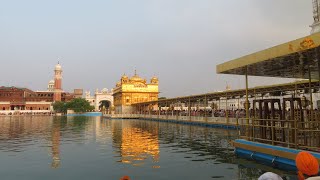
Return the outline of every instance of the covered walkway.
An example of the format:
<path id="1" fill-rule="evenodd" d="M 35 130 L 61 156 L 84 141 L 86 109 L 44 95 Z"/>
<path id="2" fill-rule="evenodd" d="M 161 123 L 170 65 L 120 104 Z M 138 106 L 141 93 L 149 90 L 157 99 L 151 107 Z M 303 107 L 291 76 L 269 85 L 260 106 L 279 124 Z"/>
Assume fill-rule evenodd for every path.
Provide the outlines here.
<path id="1" fill-rule="evenodd" d="M 319 128 L 320 122 L 320 115 L 319 110 L 314 99 L 314 94 L 319 92 L 320 76 L 320 65 L 319 61 L 320 49 L 320 33 L 318 33 L 286 43 L 221 64 L 217 66 L 217 72 L 221 74 L 228 74 L 243 75 L 245 78 L 246 90 L 246 117 L 241 120 L 245 122 L 241 129 L 241 134 L 243 138 L 252 141 L 261 142 L 273 145 L 278 145 L 306 150 L 316 151 L 320 151 L 320 132 Z M 307 83 L 303 84 L 305 96 L 298 96 L 295 92 L 291 97 L 279 98 L 274 98 L 250 100 L 249 98 L 250 94 L 248 76 L 261 76 L 268 77 L 291 78 L 307 79 Z M 287 90 L 292 92 L 300 85 L 288 86 Z"/>

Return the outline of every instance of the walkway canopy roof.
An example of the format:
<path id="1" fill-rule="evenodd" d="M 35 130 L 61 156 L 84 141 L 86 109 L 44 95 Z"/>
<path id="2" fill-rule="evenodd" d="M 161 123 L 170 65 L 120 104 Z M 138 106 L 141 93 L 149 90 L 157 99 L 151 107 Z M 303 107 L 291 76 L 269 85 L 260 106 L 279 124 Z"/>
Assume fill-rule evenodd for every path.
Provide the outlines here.
<path id="1" fill-rule="evenodd" d="M 319 79 L 319 58 L 320 52 L 320 32 L 312 35 L 308 36 L 283 44 L 258 52 L 221 64 L 217 66 L 217 73 L 222 74 L 227 74 L 246 75 L 246 67 L 248 70 L 248 75 L 255 76 L 278 77 L 291 78 L 295 78 L 308 79 L 309 77 L 308 70 L 310 65 L 311 79 Z"/>
<path id="2" fill-rule="evenodd" d="M 236 90 L 232 90 L 202 94 L 188 96 L 172 98 L 168 99 L 160 99 L 157 101 L 153 101 L 137 103 L 132 104 L 137 106 L 141 105 L 160 104 L 165 105 L 166 103 L 181 102 L 197 102 L 201 100 L 207 99 L 208 101 L 215 100 L 219 100 L 219 99 L 227 97 L 229 99 L 235 99 L 244 98 L 246 93 L 246 89 L 238 89 Z M 270 96 L 284 96 L 289 94 L 290 96 L 290 91 L 297 90 L 303 90 L 305 91 L 309 89 L 309 81 L 305 80 L 294 82 L 289 83 L 272 85 L 264 86 L 259 86 L 251 88 L 248 89 L 248 95 L 252 97 L 256 96 L 259 97 L 268 93 L 269 93 Z M 315 80 L 312 80 L 311 84 L 311 88 L 314 89 L 314 92 L 320 92 L 319 86 L 319 82 Z"/>

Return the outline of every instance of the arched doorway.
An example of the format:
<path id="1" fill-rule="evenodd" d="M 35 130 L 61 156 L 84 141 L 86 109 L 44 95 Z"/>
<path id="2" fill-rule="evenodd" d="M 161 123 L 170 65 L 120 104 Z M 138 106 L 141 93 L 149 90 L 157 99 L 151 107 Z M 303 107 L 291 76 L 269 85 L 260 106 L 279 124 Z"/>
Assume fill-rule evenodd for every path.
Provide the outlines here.
<path id="1" fill-rule="evenodd" d="M 113 98 L 112 94 L 108 93 L 107 94 L 99 93 L 101 94 L 97 93 L 95 95 L 95 104 L 94 102 L 95 106 L 95 110 L 97 111 L 101 111 L 102 113 L 102 109 L 103 107 L 107 110 L 111 110 L 111 107 L 113 107 Z"/>
<path id="2" fill-rule="evenodd" d="M 107 100 L 103 100 L 99 102 L 99 111 L 105 113 L 105 114 L 109 114 L 111 109 L 110 110 L 111 106 L 111 102 Z"/>

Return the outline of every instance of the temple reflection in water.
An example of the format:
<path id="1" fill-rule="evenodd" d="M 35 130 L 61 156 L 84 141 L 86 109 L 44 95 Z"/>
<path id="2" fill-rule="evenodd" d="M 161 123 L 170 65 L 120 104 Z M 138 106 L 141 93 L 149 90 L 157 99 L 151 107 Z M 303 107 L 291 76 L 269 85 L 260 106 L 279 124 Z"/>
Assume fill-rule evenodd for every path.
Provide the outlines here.
<path id="1" fill-rule="evenodd" d="M 193 176 L 206 179 L 206 175 L 211 173 L 216 177 L 221 176 L 231 179 L 242 179 L 248 177 L 256 178 L 264 172 L 273 170 L 264 166 L 245 160 L 240 160 L 234 156 L 233 149 L 229 142 L 239 136 L 237 131 L 208 128 L 168 123 L 163 123 L 140 120 L 107 120 L 97 117 L 0 117 L 0 157 L 3 161 L 12 160 L 10 168 L 7 163 L 2 173 L 4 173 L 19 166 L 23 169 L 33 170 L 56 173 L 61 171 L 48 171 L 48 169 L 65 169 L 70 170 L 81 169 L 85 172 L 93 168 L 102 173 L 105 168 L 115 173 L 119 172 L 123 173 L 128 172 L 129 175 L 146 170 L 154 169 L 153 173 L 160 173 L 165 171 L 169 174 L 175 172 L 167 172 L 172 168 L 178 171 L 188 174 L 190 178 Z M 277 174 L 284 174 L 287 172 L 278 171 Z M 160 146 L 162 150 L 160 160 Z M 191 169 L 198 172 L 191 173 Z"/>
<path id="2" fill-rule="evenodd" d="M 152 163 L 152 168 L 159 168 L 158 163 L 160 160 L 160 155 L 159 136 L 162 135 L 162 140 L 167 144 L 176 143 L 172 140 L 178 137 L 183 139 L 179 140 L 178 146 L 185 147 L 188 143 L 190 149 L 196 151 L 206 143 L 210 138 L 210 134 L 207 129 L 202 130 L 197 127 L 188 126 L 181 129 L 173 125 L 154 123 L 147 121 L 127 121 L 119 120 L 109 121 L 98 118 L 93 120 L 88 120 L 88 118 L 61 117 L 57 118 L 51 117 L 0 117 L 5 120 L 0 120 L 0 150 L 24 152 L 26 147 L 33 141 L 38 142 L 46 140 L 51 158 L 51 168 L 60 168 L 63 156 L 60 152 L 61 150 L 60 146 L 68 139 L 78 143 L 84 143 L 94 140 L 100 146 L 99 149 L 106 151 L 109 141 L 112 141 L 114 154 L 116 153 L 117 162 L 125 164 L 130 164 L 137 166 L 147 163 Z M 209 148 L 217 153 L 222 157 L 228 159 L 230 154 L 223 153 L 223 148 L 229 148 L 229 144 L 227 140 L 217 138 L 219 141 L 211 141 L 216 145 Z M 230 131 L 220 130 L 224 137 L 230 137 Z M 11 143 L 17 139 L 19 139 L 19 143 Z M 215 134 L 211 134 L 216 140 Z"/>
<path id="3" fill-rule="evenodd" d="M 153 163 L 159 162 L 160 157 L 160 153 L 158 135 L 158 126 L 152 126 L 146 122 L 142 122 L 138 124 L 132 123 L 122 123 L 122 121 L 114 121 L 112 125 L 113 129 L 113 137 L 114 147 L 119 149 L 120 158 L 119 162 L 127 164 L 131 164 L 137 166 L 142 164 L 150 158 L 151 158 Z M 153 167 L 158 167 L 157 165 Z"/>
<path id="4" fill-rule="evenodd" d="M 152 162 L 158 162 L 160 152 L 158 138 L 158 127 L 149 125 L 146 123 L 140 127 L 141 124 L 129 123 L 122 123 L 122 121 L 107 121 L 99 119 L 92 121 L 84 121 L 74 120 L 74 117 L 60 118 L 49 117 L 50 121 L 45 117 L 33 117 L 1 117 L 0 126 L 0 150 L 24 152 L 27 147 L 33 142 L 39 142 L 44 140 L 47 142 L 48 152 L 51 157 L 51 167 L 55 169 L 60 167 L 62 158 L 60 153 L 62 141 L 67 138 L 72 138 L 73 135 L 67 133 L 61 134 L 64 127 L 69 126 L 66 128 L 77 132 L 77 138 L 74 140 L 80 143 L 84 143 L 93 139 L 102 146 L 112 139 L 114 144 L 114 151 L 122 157 L 118 162 L 126 163 L 130 163 L 135 165 L 143 163 L 144 160 L 151 158 Z M 19 143 L 13 143 L 11 142 L 19 139 Z"/>

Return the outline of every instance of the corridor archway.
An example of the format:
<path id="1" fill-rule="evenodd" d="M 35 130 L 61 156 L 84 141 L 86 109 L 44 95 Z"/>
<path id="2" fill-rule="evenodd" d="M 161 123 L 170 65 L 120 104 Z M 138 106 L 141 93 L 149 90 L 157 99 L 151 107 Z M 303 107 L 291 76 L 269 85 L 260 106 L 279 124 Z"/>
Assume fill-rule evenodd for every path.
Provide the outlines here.
<path id="1" fill-rule="evenodd" d="M 108 114 L 110 112 L 112 104 L 113 103 L 108 100 L 103 100 L 99 102 L 99 108 L 98 108 L 100 112 L 107 113 Z"/>

